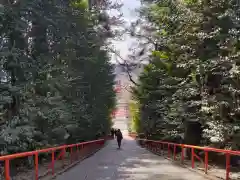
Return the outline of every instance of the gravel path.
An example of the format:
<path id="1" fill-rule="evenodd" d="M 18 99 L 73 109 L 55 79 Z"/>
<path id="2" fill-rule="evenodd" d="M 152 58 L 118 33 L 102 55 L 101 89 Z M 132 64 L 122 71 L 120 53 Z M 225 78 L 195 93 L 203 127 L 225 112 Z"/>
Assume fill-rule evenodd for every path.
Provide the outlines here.
<path id="1" fill-rule="evenodd" d="M 129 138 L 125 137 L 123 141 L 122 148 L 121 150 L 116 150 L 117 144 L 115 140 L 109 141 L 109 144 L 104 148 L 91 157 L 82 162 L 78 165 L 61 175 L 56 178 L 58 180 L 188 180 L 192 179 L 197 180 L 204 180 L 205 178 L 193 172 L 173 164 L 169 161 L 162 157 L 157 156 L 138 146 L 137 146 L 135 141 Z"/>

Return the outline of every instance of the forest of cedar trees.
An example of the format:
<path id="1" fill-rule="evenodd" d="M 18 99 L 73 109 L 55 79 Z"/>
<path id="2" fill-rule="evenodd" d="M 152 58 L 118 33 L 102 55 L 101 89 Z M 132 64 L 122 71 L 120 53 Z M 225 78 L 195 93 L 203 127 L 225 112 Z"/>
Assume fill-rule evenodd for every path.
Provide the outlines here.
<path id="1" fill-rule="evenodd" d="M 238 0 L 163 0 L 154 1 L 148 0 L 142 0 L 143 4 L 140 11 L 141 19 L 133 25 L 141 27 L 141 31 L 136 31 L 136 27 L 132 29 L 132 36 L 138 37 L 143 39 L 145 44 L 151 44 L 153 48 L 149 57 L 149 64 L 145 66 L 141 74 L 137 83 L 133 88 L 133 100 L 130 104 L 130 109 L 132 121 L 132 126 L 128 129 L 142 134 L 150 139 L 159 139 L 173 142 L 236 150 L 240 150 L 240 4 Z"/>
<path id="2" fill-rule="evenodd" d="M 0 5 L 0 94 L 0 151 L 1 155 L 85 141 L 99 138 L 108 134 L 111 127 L 111 113 L 115 106 L 114 77 L 114 67 L 111 63 L 106 41 L 114 35 L 110 31 L 109 19 L 101 8 L 106 9 L 109 4 L 106 0 L 97 5 L 98 9 L 92 7 L 95 1 L 79 0 L 1 0 Z M 158 139 L 188 144 L 203 145 L 235 150 L 240 150 L 240 4 L 238 0 L 142 0 L 139 20 L 134 24 L 140 27 L 140 31 L 136 32 L 137 27 L 132 29 L 131 35 L 144 41 L 145 46 L 151 45 L 153 47 L 148 58 L 148 62 L 132 89 L 132 99 L 130 106 L 132 124 L 129 129 L 152 139 Z"/>
<path id="3" fill-rule="evenodd" d="M 97 139 L 106 135 L 111 127 L 111 121 L 110 116 L 115 103 L 114 81 L 113 68 L 109 61 L 109 57 L 107 51 L 102 48 L 110 34 L 108 31 L 108 19 L 104 13 L 98 9 L 92 10 L 87 0 L 58 0 L 54 1 L 44 0 L 1 0 L 0 5 L 0 55 L 1 59 L 0 64 L 1 69 L 0 74 L 1 81 L 0 86 L 0 149 L 1 155 L 34 150 L 37 149 Z M 107 3 L 101 6 L 106 8 Z"/>

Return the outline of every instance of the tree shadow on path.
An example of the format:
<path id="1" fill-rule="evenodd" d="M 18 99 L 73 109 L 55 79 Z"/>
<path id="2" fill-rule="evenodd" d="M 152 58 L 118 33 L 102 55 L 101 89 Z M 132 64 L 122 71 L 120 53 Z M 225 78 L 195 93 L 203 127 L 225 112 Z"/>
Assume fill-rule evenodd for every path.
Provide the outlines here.
<path id="1" fill-rule="evenodd" d="M 201 179 L 205 179 L 201 177 L 197 178 L 197 175 L 183 168 L 179 167 L 175 165 L 171 162 L 164 158 L 155 155 L 151 153 L 143 148 L 139 147 L 134 140 L 128 138 L 123 140 L 122 148 L 120 150 L 116 150 L 117 143 L 113 141 L 109 144 L 107 153 L 106 158 L 103 162 L 98 165 L 98 169 L 102 167 L 103 164 L 106 170 L 106 168 L 113 172 L 111 177 L 106 177 L 107 179 L 112 180 L 171 180 L 177 180 L 196 179 L 194 180 Z"/>
<path id="2" fill-rule="evenodd" d="M 188 180 L 192 179 L 197 180 L 204 180 L 205 178 L 188 170 L 181 167 L 175 165 L 170 161 L 162 157 L 153 154 L 137 145 L 134 140 L 126 137 L 123 141 L 121 150 L 117 150 L 117 144 L 116 140 L 109 141 L 107 146 L 95 154 L 91 157 L 85 160 L 75 167 L 66 172 L 62 175 L 57 177 L 57 180 L 122 180 Z"/>

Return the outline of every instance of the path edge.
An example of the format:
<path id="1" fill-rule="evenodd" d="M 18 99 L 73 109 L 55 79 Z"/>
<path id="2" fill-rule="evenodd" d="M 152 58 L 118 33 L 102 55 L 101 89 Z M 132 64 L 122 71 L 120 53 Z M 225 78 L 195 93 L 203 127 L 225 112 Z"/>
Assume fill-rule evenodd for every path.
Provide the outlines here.
<path id="1" fill-rule="evenodd" d="M 164 157 L 162 158 L 166 159 L 171 162 L 179 166 L 187 169 L 191 171 L 200 175 L 209 180 L 223 180 L 223 178 L 217 177 L 212 175 L 206 174 L 199 170 L 195 169 L 193 169 L 184 164 L 183 164 L 180 162 L 172 160 L 172 159 L 165 156 L 163 156 L 160 154 L 156 152 L 152 151 L 151 150 L 144 147 L 143 148 L 152 153 L 160 157 Z"/>
<path id="2" fill-rule="evenodd" d="M 63 173 L 76 166 L 83 161 L 88 158 L 92 156 L 96 153 L 104 148 L 108 145 L 109 141 L 110 140 L 107 140 L 102 147 L 97 149 L 93 152 L 87 155 L 75 162 L 68 166 L 56 173 L 51 177 L 49 177 L 49 179 L 53 179 L 58 178 L 56 177 L 63 174 Z M 45 177 L 47 177 L 47 176 L 43 176 L 38 178 L 44 180 Z"/>

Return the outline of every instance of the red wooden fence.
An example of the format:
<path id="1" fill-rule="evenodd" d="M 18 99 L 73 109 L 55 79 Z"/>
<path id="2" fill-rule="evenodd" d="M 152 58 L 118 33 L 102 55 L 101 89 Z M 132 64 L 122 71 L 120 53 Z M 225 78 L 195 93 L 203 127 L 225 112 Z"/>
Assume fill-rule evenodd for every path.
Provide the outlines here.
<path id="1" fill-rule="evenodd" d="M 236 151 L 220 149 L 208 147 L 203 147 L 190 145 L 173 143 L 169 142 L 159 141 L 144 139 L 138 139 L 138 140 L 143 142 L 145 146 L 146 147 L 151 150 L 159 153 L 162 152 L 167 146 L 168 156 L 170 158 L 172 153 L 172 156 L 173 160 L 176 160 L 176 148 L 179 147 L 181 148 L 181 161 L 183 164 L 184 160 L 184 149 L 191 149 L 191 165 L 193 169 L 195 166 L 195 160 L 201 160 L 201 159 L 196 153 L 195 154 L 196 150 L 200 150 L 204 151 L 204 158 L 203 162 L 204 164 L 205 174 L 207 174 L 208 170 L 208 162 L 209 158 L 208 157 L 208 153 L 211 152 L 221 153 L 225 154 L 226 160 L 226 175 L 225 179 L 228 180 L 230 180 L 230 157 L 231 155 L 235 155 L 240 156 L 240 151 Z"/>
<path id="2" fill-rule="evenodd" d="M 5 166 L 4 168 L 5 180 L 11 180 L 10 171 L 10 161 L 15 159 L 17 158 L 21 158 L 25 157 L 34 156 L 34 162 L 35 176 L 35 180 L 39 180 L 39 154 L 44 153 L 51 153 L 51 163 L 49 164 L 49 168 L 53 176 L 55 173 L 54 167 L 55 161 L 60 159 L 64 160 L 65 154 L 67 149 L 70 150 L 70 159 L 71 163 L 73 163 L 73 159 L 86 148 L 84 147 L 93 146 L 95 147 L 95 149 L 99 148 L 103 145 L 105 141 L 104 139 L 99 139 L 101 140 L 97 140 L 80 143 L 76 144 L 66 145 L 50 148 L 33 151 L 20 153 L 3 156 L 0 156 L 0 161 L 4 161 Z M 60 152 L 57 157 L 56 155 L 56 151 L 60 151 Z"/>

